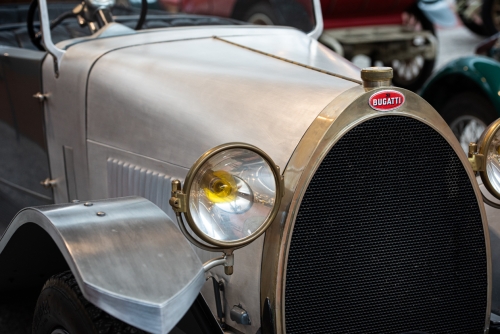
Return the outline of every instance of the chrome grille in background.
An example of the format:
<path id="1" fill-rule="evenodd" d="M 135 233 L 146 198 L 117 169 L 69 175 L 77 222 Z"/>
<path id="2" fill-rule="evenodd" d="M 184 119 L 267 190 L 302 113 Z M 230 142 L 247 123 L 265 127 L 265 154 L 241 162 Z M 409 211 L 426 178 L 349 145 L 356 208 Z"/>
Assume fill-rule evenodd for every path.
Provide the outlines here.
<path id="1" fill-rule="evenodd" d="M 487 299 L 487 263 L 483 228 L 479 207 L 469 178 L 457 155 L 448 143 L 432 128 L 412 118 L 400 116 L 385 116 L 369 120 L 349 131 L 331 150 L 321 164 L 308 187 L 298 212 L 291 240 L 287 266 L 285 293 L 285 321 L 287 333 L 403 333 L 413 331 L 432 333 L 483 333 Z"/>

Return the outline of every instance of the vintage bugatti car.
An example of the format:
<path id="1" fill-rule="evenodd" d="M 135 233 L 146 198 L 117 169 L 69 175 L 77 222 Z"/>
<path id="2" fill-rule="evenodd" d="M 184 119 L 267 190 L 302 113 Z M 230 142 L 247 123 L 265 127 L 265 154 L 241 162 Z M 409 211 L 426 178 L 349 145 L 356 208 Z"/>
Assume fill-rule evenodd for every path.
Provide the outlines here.
<path id="1" fill-rule="evenodd" d="M 0 206 L 0 295 L 30 286 L 41 290 L 33 317 L 33 333 L 101 333 L 146 331 L 156 333 L 258 333 L 383 333 L 485 333 L 500 310 L 499 274 L 491 255 L 497 253 L 499 229 L 498 209 L 484 206 L 482 191 L 498 195 L 498 124 L 487 130 L 467 158 L 449 126 L 429 104 L 412 92 L 391 86 L 391 68 L 358 69 L 317 42 L 323 24 L 318 0 L 314 1 L 313 31 L 304 32 L 290 27 L 259 27 L 212 17 L 179 14 L 146 18 L 143 12 L 134 18 L 155 29 L 133 30 L 109 12 L 110 0 L 88 0 L 51 22 L 46 0 L 40 0 L 41 34 L 36 32 L 36 2 L 28 10 L 28 30 L 12 22 L 1 30 L 4 46 L 0 46 Z M 72 18 L 95 33 L 78 38 L 62 18 Z M 486 187 L 476 182 L 475 171 L 480 171 Z M 62 41 L 54 45 L 53 34 Z"/>

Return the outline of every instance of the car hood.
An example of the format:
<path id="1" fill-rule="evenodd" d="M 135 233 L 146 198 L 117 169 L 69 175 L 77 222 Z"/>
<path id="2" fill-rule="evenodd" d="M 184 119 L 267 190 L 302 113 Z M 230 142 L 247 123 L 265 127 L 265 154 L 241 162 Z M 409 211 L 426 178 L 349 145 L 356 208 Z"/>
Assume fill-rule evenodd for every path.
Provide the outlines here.
<path id="1" fill-rule="evenodd" d="M 108 52 L 97 60 L 89 74 L 87 96 L 87 140 L 103 144 L 188 168 L 208 149 L 229 142 L 246 142 L 265 150 L 283 169 L 306 130 L 322 110 L 343 91 L 359 84 L 359 69 L 300 32 L 290 29 L 268 29 L 266 35 L 255 35 L 255 30 L 249 29 L 247 33 L 218 35 L 219 38 L 210 37 L 194 38 L 128 46 Z M 301 66 L 298 63 L 343 76 L 348 79 Z"/>

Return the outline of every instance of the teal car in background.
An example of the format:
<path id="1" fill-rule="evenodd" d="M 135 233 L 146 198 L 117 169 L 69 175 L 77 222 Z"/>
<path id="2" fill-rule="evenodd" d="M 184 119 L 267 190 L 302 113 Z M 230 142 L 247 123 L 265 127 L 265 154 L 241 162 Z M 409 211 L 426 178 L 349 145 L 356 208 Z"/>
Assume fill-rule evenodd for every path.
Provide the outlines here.
<path id="1" fill-rule="evenodd" d="M 447 122 L 459 140 L 463 148 L 467 153 L 469 143 L 477 140 L 488 124 L 500 117 L 500 61 L 500 36 L 496 35 L 481 44 L 476 50 L 476 54 L 483 54 L 488 56 L 479 55 L 460 58 L 450 62 L 433 75 L 421 90 L 420 95 L 430 103 L 441 115 Z"/>

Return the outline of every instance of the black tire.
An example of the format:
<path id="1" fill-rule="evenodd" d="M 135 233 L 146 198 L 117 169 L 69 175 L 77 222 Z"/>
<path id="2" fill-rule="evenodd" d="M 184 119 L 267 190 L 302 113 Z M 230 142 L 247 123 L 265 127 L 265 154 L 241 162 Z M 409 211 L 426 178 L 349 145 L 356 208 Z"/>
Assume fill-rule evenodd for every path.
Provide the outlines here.
<path id="1" fill-rule="evenodd" d="M 277 25 L 278 21 L 272 7 L 267 3 L 260 2 L 253 6 L 245 13 L 243 17 L 243 21 L 259 25 Z"/>
<path id="2" fill-rule="evenodd" d="M 459 141 L 465 152 L 468 152 L 468 146 L 470 142 L 477 142 L 479 137 L 486 127 L 498 117 L 494 107 L 488 99 L 478 93 L 472 92 L 466 92 L 452 97 L 444 106 L 440 111 L 441 115 L 448 124 Z"/>
<path id="3" fill-rule="evenodd" d="M 486 31 L 484 26 L 482 24 L 478 24 L 471 19 L 464 16 L 464 12 L 466 11 L 468 7 L 467 0 L 459 0 L 456 2 L 457 6 L 457 13 L 460 19 L 464 26 L 474 33 L 481 36 L 489 36 Z"/>
<path id="4" fill-rule="evenodd" d="M 86 300 L 83 296 L 71 271 L 67 271 L 50 278 L 45 284 L 39 296 L 35 309 L 32 328 L 32 334 L 50 334 L 57 330 L 61 333 L 67 332 L 71 334 L 91 334 L 132 333 L 139 334 L 144 332 L 118 320 L 95 306 Z"/>
<path id="5" fill-rule="evenodd" d="M 500 29 L 500 0 L 483 0 L 481 12 L 481 15 L 483 22 L 486 36 L 490 36 L 496 34 Z"/>
<path id="6" fill-rule="evenodd" d="M 476 23 L 466 18 L 461 14 L 459 12 L 459 17 L 464 26 L 469 30 L 477 35 L 486 37 L 490 35 L 485 31 L 485 30 L 484 26 L 476 24 Z"/>
<path id="7" fill-rule="evenodd" d="M 389 63 L 383 65 L 393 67 L 394 72 L 393 83 L 396 86 L 404 88 L 413 91 L 420 89 L 425 82 L 430 76 L 434 68 L 436 58 L 426 59 L 422 56 L 416 56 L 410 60 L 404 61 L 398 60 L 396 59 Z M 422 30 L 429 31 L 436 37 L 434 26 L 427 18 L 417 6 L 413 6 L 406 12 L 415 18 L 417 22 L 419 22 Z M 416 67 L 419 73 L 412 77 L 408 77 L 408 73 L 410 76 Z"/>

